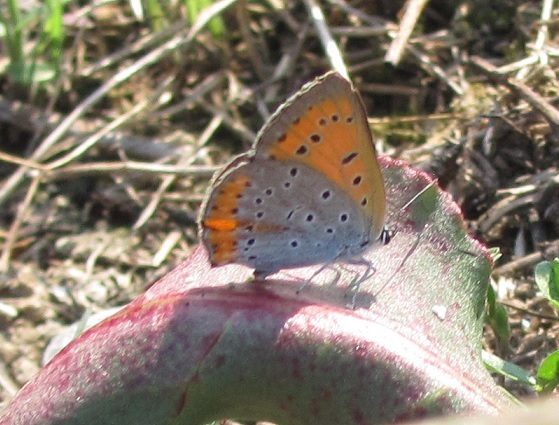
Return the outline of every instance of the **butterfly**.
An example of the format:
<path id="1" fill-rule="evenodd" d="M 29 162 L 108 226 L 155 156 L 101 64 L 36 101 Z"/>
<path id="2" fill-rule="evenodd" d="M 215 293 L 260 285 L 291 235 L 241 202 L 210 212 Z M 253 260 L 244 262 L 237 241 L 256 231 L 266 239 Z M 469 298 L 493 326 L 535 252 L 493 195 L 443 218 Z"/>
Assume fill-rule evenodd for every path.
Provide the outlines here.
<path id="1" fill-rule="evenodd" d="M 256 277 L 262 278 L 280 270 L 318 264 L 330 264 L 336 261 L 356 258 L 372 245 L 380 241 L 386 243 L 390 233 L 384 226 L 386 210 L 385 188 L 364 106 L 360 96 L 349 81 L 337 73 L 329 72 L 304 86 L 278 109 L 258 133 L 254 146 L 250 151 L 235 158 L 215 175 L 199 218 L 200 237 L 209 254 L 212 267 L 236 263 L 254 268 Z"/>

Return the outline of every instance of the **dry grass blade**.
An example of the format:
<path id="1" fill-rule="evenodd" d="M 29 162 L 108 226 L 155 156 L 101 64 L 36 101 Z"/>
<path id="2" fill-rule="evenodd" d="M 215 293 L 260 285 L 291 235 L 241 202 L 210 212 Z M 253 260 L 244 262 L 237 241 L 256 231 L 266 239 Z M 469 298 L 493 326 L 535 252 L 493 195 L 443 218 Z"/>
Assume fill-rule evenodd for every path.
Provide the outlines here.
<path id="1" fill-rule="evenodd" d="M 117 129 L 124 124 L 157 101 L 161 95 L 167 88 L 170 85 L 171 81 L 167 79 L 155 93 L 154 95 L 141 102 L 122 115 L 115 119 L 100 130 L 96 132 L 79 144 L 79 146 L 69 153 L 61 158 L 54 161 L 46 165 L 47 170 L 53 170 L 64 166 L 76 160 L 85 154 L 90 149 L 94 146 L 105 136 Z"/>
<path id="2" fill-rule="evenodd" d="M 208 24 L 212 17 L 218 14 L 235 2 L 235 0 L 221 0 L 216 2 L 210 7 L 204 10 L 195 24 L 186 34 L 180 34 L 158 48 L 151 51 L 133 65 L 125 69 L 111 78 L 98 89 L 91 94 L 62 121 L 58 126 L 41 144 L 33 153 L 30 158 L 36 161 L 40 161 L 50 148 L 63 136 L 76 120 L 83 116 L 85 112 L 104 97 L 109 91 L 128 79 L 133 75 L 146 67 L 159 61 L 165 56 L 172 53 L 185 44 L 190 43 L 203 27 Z M 8 180 L 0 190 L 0 206 L 19 184 L 24 177 L 26 170 L 25 168 L 19 168 Z"/>
<path id="3" fill-rule="evenodd" d="M 322 45 L 327 57 L 328 58 L 333 69 L 348 79 L 349 77 L 348 71 L 339 48 L 336 42 L 333 38 L 329 29 L 323 12 L 318 4 L 313 0 L 303 0 L 308 10 L 313 23 L 318 33 Z"/>
<path id="4" fill-rule="evenodd" d="M 28 211 L 30 205 L 37 192 L 40 182 L 39 176 L 32 179 L 32 183 L 27 190 L 25 198 L 19 206 L 15 219 L 13 220 L 4 245 L 0 259 L 0 273 L 5 273 L 9 270 L 13 247 L 18 237 L 18 232 Z"/>
<path id="5" fill-rule="evenodd" d="M 387 50 L 384 60 L 394 66 L 398 65 L 409 38 L 428 0 L 408 0 L 405 4 L 403 10 L 403 14 L 398 31 Z"/>
<path id="6" fill-rule="evenodd" d="M 497 68 L 492 65 L 487 61 L 479 57 L 474 57 L 470 59 L 471 63 L 484 72 L 493 80 L 498 83 L 506 86 L 515 92 L 536 109 L 540 111 L 554 128 L 554 132 L 559 130 L 559 111 L 539 94 L 538 94 L 522 82 L 505 76 L 498 72 Z"/>

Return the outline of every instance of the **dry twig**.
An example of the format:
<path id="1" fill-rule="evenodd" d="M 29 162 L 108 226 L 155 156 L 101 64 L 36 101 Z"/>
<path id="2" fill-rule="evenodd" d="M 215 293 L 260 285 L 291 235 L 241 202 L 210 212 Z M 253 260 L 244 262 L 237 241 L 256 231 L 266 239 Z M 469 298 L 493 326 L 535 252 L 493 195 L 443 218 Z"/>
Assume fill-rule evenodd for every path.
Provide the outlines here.
<path id="1" fill-rule="evenodd" d="M 385 61 L 393 66 L 397 66 L 399 63 L 403 52 L 407 44 L 409 38 L 428 0 L 408 0 L 404 5 L 403 10 L 404 10 L 397 34 L 396 35 L 389 46 L 385 55 Z"/>

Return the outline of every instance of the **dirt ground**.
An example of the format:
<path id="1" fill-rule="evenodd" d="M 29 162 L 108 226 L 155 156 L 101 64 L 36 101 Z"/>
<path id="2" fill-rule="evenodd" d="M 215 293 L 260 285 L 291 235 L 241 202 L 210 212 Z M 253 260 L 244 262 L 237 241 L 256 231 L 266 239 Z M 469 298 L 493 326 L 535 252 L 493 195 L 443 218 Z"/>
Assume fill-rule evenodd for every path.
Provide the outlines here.
<path id="1" fill-rule="evenodd" d="M 8 59 L 6 48 L 1 45 L 0 148 L 0 406 L 39 370 L 44 350 L 53 337 L 84 316 L 126 304 L 189 255 L 198 241 L 196 218 L 213 172 L 233 155 L 247 149 L 270 113 L 301 85 L 331 68 L 334 54 L 323 47 L 329 32 L 365 102 L 378 150 L 432 173 L 461 207 L 471 235 L 501 252 L 492 277 L 494 286 L 510 317 L 510 341 L 500 341 L 488 325 L 482 342 L 487 350 L 534 373 L 545 356 L 558 348 L 557 314 L 533 284 L 536 263 L 559 256 L 559 116 L 558 45 L 559 6 L 550 1 L 430 1 L 414 19 L 412 10 L 422 2 L 352 1 L 331 0 L 317 4 L 325 15 L 325 22 L 315 21 L 308 12 L 314 1 L 231 2 L 221 15 L 222 31 L 189 24 L 182 6 L 172 6 L 160 16 L 141 19 L 123 2 L 94 6 L 67 5 L 64 17 L 66 40 L 59 80 L 26 88 L 14 82 L 4 70 Z M 495 378 L 518 396 L 531 396 L 530 388 Z"/>

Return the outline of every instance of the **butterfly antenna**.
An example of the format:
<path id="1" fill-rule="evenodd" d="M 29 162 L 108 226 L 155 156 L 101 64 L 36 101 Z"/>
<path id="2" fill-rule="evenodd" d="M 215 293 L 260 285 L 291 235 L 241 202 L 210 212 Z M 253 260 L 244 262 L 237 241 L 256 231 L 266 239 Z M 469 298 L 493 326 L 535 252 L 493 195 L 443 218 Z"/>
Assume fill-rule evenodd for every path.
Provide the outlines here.
<path id="1" fill-rule="evenodd" d="M 435 178 L 430 182 L 421 190 L 416 194 L 405 204 L 394 214 L 386 221 L 392 221 L 393 216 L 399 218 L 406 209 L 420 197 L 428 190 L 435 185 L 439 180 Z M 396 235 L 396 231 L 385 227 L 382 232 L 380 238 L 381 241 L 386 244 Z"/>
<path id="2" fill-rule="evenodd" d="M 411 256 L 413 252 L 415 252 L 420 241 L 419 236 L 414 242 L 413 246 L 410 248 L 401 261 L 399 265 L 385 282 L 377 291 L 374 295 L 375 299 L 384 289 L 384 288 L 388 286 L 399 272 L 400 270 L 408 260 Z"/>
<path id="3" fill-rule="evenodd" d="M 398 267 L 394 271 L 390 277 L 387 280 L 383 286 L 379 289 L 375 295 L 375 297 L 392 281 L 400 270 L 408 260 L 416 249 L 419 244 L 421 235 L 418 234 L 416 239 L 413 244 L 413 245 L 404 256 Z M 414 202 L 428 190 L 432 187 L 437 183 L 438 179 L 434 179 L 430 182 L 400 209 L 397 214 L 399 215 Z M 392 237 L 396 234 L 396 231 L 389 229 L 385 227 L 381 234 L 380 240 L 385 244 L 389 242 Z"/>

